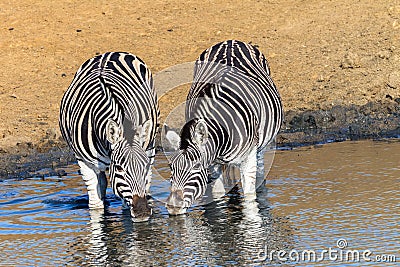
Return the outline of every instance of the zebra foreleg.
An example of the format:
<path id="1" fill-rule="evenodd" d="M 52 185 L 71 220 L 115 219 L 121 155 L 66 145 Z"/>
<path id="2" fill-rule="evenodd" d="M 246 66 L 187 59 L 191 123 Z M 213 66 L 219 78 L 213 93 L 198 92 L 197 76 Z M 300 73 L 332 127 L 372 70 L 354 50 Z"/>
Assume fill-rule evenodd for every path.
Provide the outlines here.
<path id="1" fill-rule="evenodd" d="M 155 142 L 153 139 L 153 141 L 150 145 L 151 149 L 147 150 L 146 149 L 146 153 L 150 160 L 150 165 L 148 173 L 146 177 L 146 194 L 150 195 L 150 189 L 152 177 L 152 168 L 154 163 L 155 153 L 156 153 L 155 148 Z"/>
<path id="2" fill-rule="evenodd" d="M 204 204 L 219 199 L 223 196 L 225 195 L 224 178 L 223 176 L 222 165 L 218 163 L 213 163 L 213 164 L 209 166 L 208 171 L 209 175 L 208 179 L 207 187 L 203 197 L 203 202 Z"/>
<path id="3" fill-rule="evenodd" d="M 220 197 L 225 194 L 225 189 L 223 177 L 222 165 L 218 163 L 213 163 L 209 168 L 210 175 L 212 180 L 213 180 L 212 185 L 212 194 L 214 198 L 217 197 L 217 198 Z"/>
<path id="4" fill-rule="evenodd" d="M 89 208 L 92 209 L 103 208 L 107 185 L 106 175 L 105 175 L 104 171 L 100 171 L 96 172 L 85 163 L 81 161 L 78 161 L 82 175 L 84 181 L 87 188 L 89 199 Z"/>
<path id="5" fill-rule="evenodd" d="M 104 203 L 106 195 L 107 184 L 107 180 L 106 175 L 104 171 L 100 171 L 97 175 L 98 179 L 100 194 L 101 198 L 103 202 Z"/>
<path id="6" fill-rule="evenodd" d="M 255 197 L 256 191 L 256 187 L 257 165 L 257 149 L 255 146 L 249 153 L 246 159 L 241 163 L 240 168 L 241 178 L 242 188 L 244 193 L 246 197 L 250 196 L 251 197 Z"/>
<path id="7" fill-rule="evenodd" d="M 257 164 L 256 181 L 256 186 L 261 184 L 263 182 L 265 173 L 265 166 L 264 159 L 265 151 L 260 151 L 258 152 L 257 153 Z"/>

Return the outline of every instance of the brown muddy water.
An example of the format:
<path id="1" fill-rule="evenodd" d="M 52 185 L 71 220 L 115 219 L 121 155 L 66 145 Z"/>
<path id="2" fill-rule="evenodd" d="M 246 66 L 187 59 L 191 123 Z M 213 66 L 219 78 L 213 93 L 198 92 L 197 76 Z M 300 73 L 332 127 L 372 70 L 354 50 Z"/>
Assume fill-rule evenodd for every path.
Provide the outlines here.
<path id="1" fill-rule="evenodd" d="M 277 151 L 272 167 L 265 183 L 259 188 L 256 201 L 246 200 L 236 191 L 217 201 L 193 207 L 186 216 L 169 217 L 161 200 L 168 196 L 168 181 L 156 176 L 152 186 L 153 198 L 151 202 L 154 213 L 150 221 L 143 223 L 132 223 L 128 215 L 121 210 L 120 201 L 114 197 L 109 188 L 107 194 L 109 205 L 104 212 L 88 210 L 85 189 L 76 164 L 62 168 L 68 175 L 61 177 L 54 176 L 26 179 L 5 179 L 0 182 L 0 266 L 234 266 L 393 266 L 400 262 L 400 140 L 345 142 Z M 166 158 L 160 157 L 156 162 L 159 173 L 168 173 Z"/>

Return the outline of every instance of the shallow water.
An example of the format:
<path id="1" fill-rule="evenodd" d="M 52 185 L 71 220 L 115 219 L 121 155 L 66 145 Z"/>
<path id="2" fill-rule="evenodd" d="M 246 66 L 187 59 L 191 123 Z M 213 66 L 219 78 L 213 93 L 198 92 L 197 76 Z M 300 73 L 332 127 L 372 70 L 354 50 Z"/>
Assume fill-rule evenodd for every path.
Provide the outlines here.
<path id="1" fill-rule="evenodd" d="M 27 266 L 183 266 L 192 265 L 227 266 L 231 265 L 322 266 L 377 266 L 378 262 L 356 262 L 338 258 L 334 261 L 334 255 L 323 254 L 323 260 L 318 261 L 323 249 L 338 249 L 337 257 L 349 250 L 371 250 L 370 260 L 375 260 L 379 256 L 386 256 L 386 260 L 400 259 L 400 140 L 383 141 L 345 142 L 278 151 L 265 184 L 259 188 L 256 202 L 243 199 L 239 193 L 232 192 L 229 196 L 209 204 L 192 208 L 187 216 L 169 217 L 161 201 L 168 195 L 168 182 L 155 176 L 152 188 L 154 198 L 150 201 L 155 212 L 148 223 L 132 223 L 128 215 L 121 210 L 120 201 L 114 197 L 109 188 L 107 197 L 109 205 L 105 212 L 89 211 L 83 182 L 75 165 L 63 168 L 68 175 L 62 177 L 52 176 L 40 178 L 4 180 L 0 181 L 0 252 L 3 258 L 0 265 Z M 303 261 L 300 256 L 304 250 L 316 251 L 316 258 Z M 168 174 L 166 162 L 160 157 L 156 165 L 161 174 Z M 268 258 L 272 250 L 281 250 L 287 253 L 279 258 L 277 253 L 272 253 L 273 259 Z M 391 267 L 395 263 L 386 263 Z M 300 255 L 297 259 L 295 252 Z"/>

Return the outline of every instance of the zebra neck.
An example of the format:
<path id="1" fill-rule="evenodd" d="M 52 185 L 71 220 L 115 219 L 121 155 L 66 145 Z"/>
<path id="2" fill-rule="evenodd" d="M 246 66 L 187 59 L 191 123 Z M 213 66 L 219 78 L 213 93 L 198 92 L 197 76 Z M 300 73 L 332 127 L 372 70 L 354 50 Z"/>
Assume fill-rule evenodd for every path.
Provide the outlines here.
<path id="1" fill-rule="evenodd" d="M 201 153 L 204 165 L 208 166 L 209 165 L 216 159 L 219 153 L 218 152 L 217 147 L 214 141 L 210 139 L 203 147 L 199 149 L 200 153 Z"/>

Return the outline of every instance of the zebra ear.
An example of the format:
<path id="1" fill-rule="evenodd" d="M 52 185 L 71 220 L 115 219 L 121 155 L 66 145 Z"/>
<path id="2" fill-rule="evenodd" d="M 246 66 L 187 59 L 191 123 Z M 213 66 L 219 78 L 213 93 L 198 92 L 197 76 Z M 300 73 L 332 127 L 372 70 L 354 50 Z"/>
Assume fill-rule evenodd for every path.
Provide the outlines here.
<path id="1" fill-rule="evenodd" d="M 110 119 L 107 121 L 106 128 L 106 137 L 109 142 L 113 145 L 117 144 L 118 142 L 122 140 L 123 136 L 123 128 L 118 125 L 118 123 Z"/>
<path id="2" fill-rule="evenodd" d="M 147 120 L 143 125 L 137 127 L 137 131 L 136 131 L 138 139 L 137 141 L 139 141 L 142 145 L 146 143 L 146 144 L 149 143 L 151 138 L 150 137 L 152 127 L 151 120 Z"/>
<path id="3" fill-rule="evenodd" d="M 207 142 L 208 138 L 208 128 L 204 119 L 199 119 L 196 124 L 194 132 L 194 142 L 201 147 L 202 146 Z"/>

